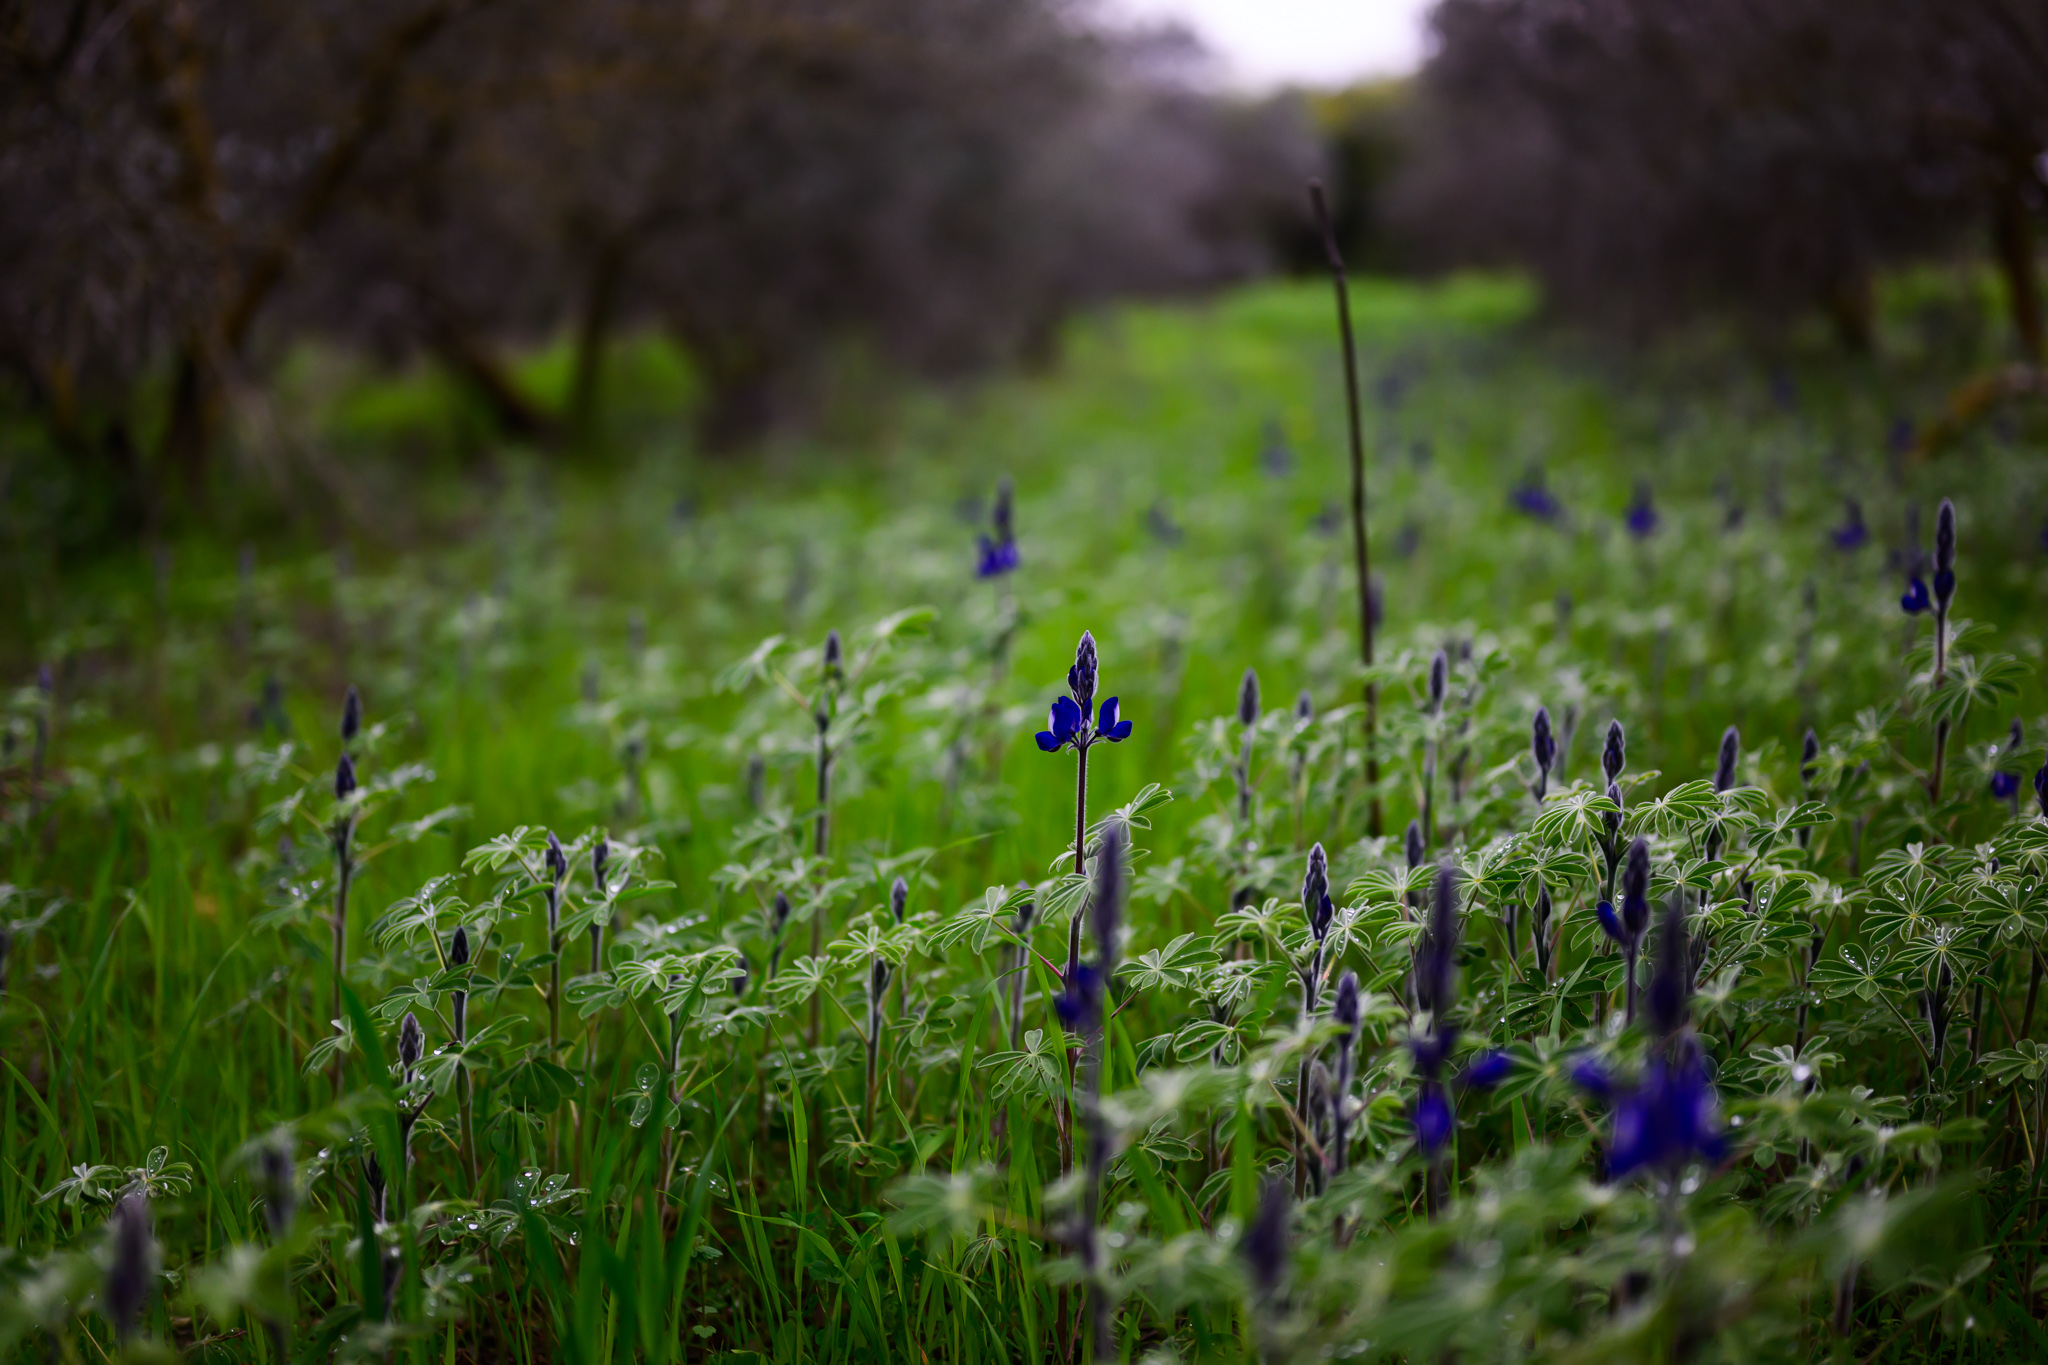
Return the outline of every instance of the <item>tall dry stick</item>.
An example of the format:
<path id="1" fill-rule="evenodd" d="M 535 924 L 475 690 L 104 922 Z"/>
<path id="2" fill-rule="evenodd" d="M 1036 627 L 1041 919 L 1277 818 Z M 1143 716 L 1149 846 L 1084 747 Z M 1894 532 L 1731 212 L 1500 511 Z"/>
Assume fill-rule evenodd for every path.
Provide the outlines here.
<path id="1" fill-rule="evenodd" d="M 1364 687 L 1367 780 L 1371 792 L 1368 833 L 1376 837 L 1382 833 L 1383 817 L 1376 749 L 1377 689 L 1369 674 L 1374 662 L 1373 622 L 1366 513 L 1366 483 L 1355 341 L 1349 305 L 1346 274 L 1321 182 L 1313 179 L 1309 185 L 1310 202 L 1319 228 L 1332 277 L 1342 347 L 1347 405 L 1351 483 L 1350 505 L 1356 570 L 1362 661 L 1368 671 Z"/>

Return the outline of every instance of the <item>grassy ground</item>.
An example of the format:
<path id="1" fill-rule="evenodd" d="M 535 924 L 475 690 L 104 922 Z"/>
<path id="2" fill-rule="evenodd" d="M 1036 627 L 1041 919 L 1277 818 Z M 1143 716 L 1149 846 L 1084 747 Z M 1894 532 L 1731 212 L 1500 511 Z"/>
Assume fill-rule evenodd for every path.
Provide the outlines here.
<path id="1" fill-rule="evenodd" d="M 620 455 L 600 465 L 452 458 L 467 428 L 431 380 L 365 383 L 305 362 L 280 383 L 270 438 L 300 452 L 326 502 L 285 519 L 64 566 L 14 544 L 3 903 L 12 928 L 0 1090 L 0 1342 L 95 1361 L 115 1349 L 122 1191 L 145 1194 L 165 1278 L 148 1278 L 130 1346 L 210 1357 L 1037 1359 L 1086 1353 L 1111 1301 L 1122 1355 L 1438 1357 L 1931 1358 L 2032 1349 L 2041 1054 L 2032 1050 L 2043 826 L 1986 794 L 1994 770 L 2031 778 L 2041 744 L 2042 428 L 2006 413 L 1924 462 L 1896 436 L 1987 350 L 1968 284 L 1937 275 L 1895 285 L 1878 360 L 1791 349 L 1768 368 L 1724 338 L 1618 359 L 1537 332 L 1512 282 L 1360 286 L 1379 666 L 1359 667 L 1340 386 L 1325 289 L 1275 284 L 1198 306 L 1129 309 L 1077 331 L 1057 372 L 898 402 L 742 468 L 687 457 L 670 413 L 687 374 L 646 345 L 621 360 Z M 1088 883 L 1074 876 L 1075 760 L 1032 743 L 1086 628 L 1133 736 L 1088 752 L 1088 820 L 1135 801 L 1116 1004 L 1092 1014 L 1065 932 Z M 1682 1151 L 1606 1188 L 1592 1180 L 1627 1144 L 1567 1074 L 1576 1056 L 1629 1076 L 1697 1054 L 1715 1075 L 1733 1152 Z M 1698 939 L 1690 1029 L 1631 1027 L 1622 963 L 1595 926 L 1636 832 Z M 1947 495 L 1960 521 L 1955 658 L 1933 674 L 1930 623 L 1897 605 Z M 1461 1060 L 1501 1053 L 1509 1084 L 1460 1095 L 1448 1156 L 1414 1130 L 1438 1077 L 1416 1059 L 1456 1019 Z M 1439 857 L 1460 866 L 1462 1005 L 1418 999 L 1410 955 L 1447 932 L 1429 911 Z M 1330 993 L 1348 968 L 1368 999 L 1349 1104 L 1316 1104 L 1310 1061 L 1336 1075 Z M 1272 1172 L 1295 1199 L 1285 1293 L 1235 1250 Z M 1016 481 L 1017 572 L 977 580 L 974 543 L 1000 474 Z M 1609 718 L 1627 725 L 1626 829 L 1604 844 L 1597 763 Z M 1307 847 L 1329 848 L 1339 927 L 1320 953 L 1298 902 Z M 1562 744 L 1542 822 L 1530 797 L 1529 718 L 1544 703 Z M 348 744 L 361 792 L 335 802 L 341 695 L 354 684 L 370 728 Z M 350 831 L 345 993 L 330 968 L 338 827 Z M 1020 1015 L 1012 1004 L 1019 882 L 1040 882 Z M 569 846 L 553 967 L 543 830 Z M 1367 785 L 1360 688 L 1379 686 L 1378 788 Z M 1730 779 L 1700 791 L 1728 725 L 1742 736 Z M 1249 735 L 1234 717 L 1248 666 L 1265 702 Z M 829 750 L 829 826 L 818 832 L 819 707 Z M 424 1025 L 425 1058 L 396 1067 L 405 1012 Z M 1964 1201 L 1944 1237 L 1915 1221 L 1946 1196 Z M 1541 949 L 1528 930 L 1540 882 L 1557 906 Z M 1432 711 L 1425 678 L 1442 648 L 1451 685 Z M 1419 872 L 1399 837 L 1428 808 Z M 844 635 L 843 677 L 820 664 L 828 629 Z M 589 860 L 599 830 L 612 849 L 601 894 Z M 458 923 L 476 944 L 469 969 L 449 960 Z M 608 920 L 599 972 L 583 930 Z"/>

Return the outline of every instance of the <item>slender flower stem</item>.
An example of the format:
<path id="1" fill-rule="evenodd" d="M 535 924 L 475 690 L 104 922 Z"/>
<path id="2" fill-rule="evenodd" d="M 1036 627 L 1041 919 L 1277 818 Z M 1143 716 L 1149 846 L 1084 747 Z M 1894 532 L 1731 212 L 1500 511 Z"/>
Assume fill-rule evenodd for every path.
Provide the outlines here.
<path id="1" fill-rule="evenodd" d="M 1368 834 L 1381 835 L 1383 818 L 1377 757 L 1377 689 L 1369 674 L 1374 662 L 1374 628 L 1372 616 L 1368 537 L 1366 521 L 1366 485 L 1356 353 L 1344 262 L 1336 241 L 1322 186 L 1319 181 L 1310 181 L 1310 197 L 1324 245 L 1334 287 L 1342 347 L 1349 427 L 1350 503 L 1358 599 L 1362 661 L 1368 673 L 1364 688 L 1367 783 L 1371 791 Z"/>
<path id="2" fill-rule="evenodd" d="M 334 840 L 337 872 L 332 927 L 333 1018 L 338 1021 L 343 1018 L 343 989 L 347 944 L 347 911 L 353 871 L 353 857 L 351 847 L 354 816 L 344 815 L 337 824 Z M 332 1070 L 332 1081 L 336 1095 L 341 1093 L 343 1082 L 343 1056 L 338 1052 Z"/>
<path id="3" fill-rule="evenodd" d="M 1085 875 L 1085 841 L 1087 794 L 1087 747 L 1081 746 L 1078 750 L 1073 872 L 1077 875 Z"/>
<path id="4" fill-rule="evenodd" d="M 813 854 L 821 862 L 826 857 L 829 846 L 831 773 L 833 754 L 827 735 L 827 722 L 821 717 L 818 727 L 816 750 L 816 792 L 817 810 L 814 827 Z M 812 907 L 810 955 L 817 958 L 823 954 L 825 906 L 821 903 Z M 818 1045 L 820 1034 L 820 1002 L 814 993 L 810 1005 L 808 1043 L 813 1049 Z"/>

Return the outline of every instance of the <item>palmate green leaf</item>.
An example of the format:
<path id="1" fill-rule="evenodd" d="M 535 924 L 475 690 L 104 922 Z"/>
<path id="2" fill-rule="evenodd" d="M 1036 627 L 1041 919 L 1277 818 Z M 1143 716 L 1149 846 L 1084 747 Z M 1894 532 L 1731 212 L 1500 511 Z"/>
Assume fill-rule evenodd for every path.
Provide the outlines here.
<path id="1" fill-rule="evenodd" d="M 463 868 L 469 872 L 484 870 L 496 872 L 514 865 L 524 866 L 529 859 L 540 856 L 547 848 L 547 831 L 538 827 L 520 826 L 470 850 L 464 857 Z"/>
<path id="2" fill-rule="evenodd" d="M 333 1034 L 317 1042 L 309 1051 L 303 1070 L 304 1074 L 311 1075 L 317 1074 L 332 1064 L 354 1054 L 356 1048 L 354 1021 L 345 1015 L 341 1018 L 331 1021 L 335 1030 Z"/>
<path id="3" fill-rule="evenodd" d="M 1866 1001 L 1875 1000 L 1879 993 L 1896 986 L 1898 974 L 1893 967 L 1890 952 L 1885 948 L 1866 949 L 1853 945 L 1839 946 L 1834 957 L 1824 957 L 1815 964 L 1809 977 L 1809 986 L 1828 998 L 1841 998 L 1852 995 Z"/>
<path id="4" fill-rule="evenodd" d="M 1960 916 L 1961 908 L 1948 898 L 1946 886 L 1915 870 L 1906 876 L 1885 882 L 1873 897 L 1865 919 L 1865 928 L 1880 942 L 1907 942 L 1924 937 Z"/>
<path id="5" fill-rule="evenodd" d="M 1715 792 L 1711 781 L 1699 779 L 1681 784 L 1660 796 L 1632 808 L 1629 814 L 1629 832 L 1652 830 L 1666 837 L 1703 821 L 1721 809 L 1720 794 Z"/>
<path id="6" fill-rule="evenodd" d="M 1901 848 L 1888 849 L 1878 855 L 1866 875 L 1867 884 L 1881 884 L 1913 878 L 1923 879 L 1941 876 L 1956 850 L 1946 845 L 1912 842 Z"/>
<path id="7" fill-rule="evenodd" d="M 773 676 L 775 657 L 787 638 L 782 634 L 774 634 L 761 641 L 745 656 L 720 671 L 714 683 L 715 690 L 720 693 L 738 692 Z"/>
<path id="8" fill-rule="evenodd" d="M 778 1006 L 786 1010 L 798 1008 L 821 989 L 829 990 L 833 983 L 836 965 L 830 958 L 806 956 L 784 965 L 774 980 L 768 984 L 767 991 Z"/>
<path id="9" fill-rule="evenodd" d="M 1220 960 L 1211 940 L 1190 933 L 1178 936 L 1163 948 L 1155 949 L 1119 965 L 1116 975 L 1129 982 L 1132 989 L 1138 991 L 1191 989 L 1200 982 L 1205 971 Z"/>
<path id="10" fill-rule="evenodd" d="M 456 874 L 444 874 L 430 879 L 419 891 L 396 902 L 371 927 L 372 940 L 380 947 L 387 950 L 398 944 L 412 945 L 423 938 L 439 936 L 441 919 L 445 916 L 457 919 L 468 908 L 467 903 L 450 891 L 458 879 Z"/>
<path id="11" fill-rule="evenodd" d="M 1933 687 L 1931 677 L 1914 680 L 1923 691 L 1925 712 L 1933 722 L 1946 721 L 1955 726 L 1972 710 L 2002 710 L 2028 678 L 2028 668 L 2013 657 L 2001 654 L 1980 658 L 1974 655 L 1963 654 L 1950 656 L 1946 678 L 1940 687 Z"/>
<path id="12" fill-rule="evenodd" d="M 1060 1044 L 1048 1038 L 1043 1030 L 1034 1029 L 1025 1032 L 1022 1050 L 996 1052 L 977 1060 L 976 1069 L 993 1071 L 992 1095 L 1001 1100 L 1019 1094 L 1040 1096 L 1047 1099 L 1058 1099 L 1065 1094 L 1064 1061 Z"/>
<path id="13" fill-rule="evenodd" d="M 1582 848 L 1590 846 L 1605 831 L 1602 817 L 1618 809 L 1603 791 L 1590 786 L 1576 785 L 1569 790 L 1553 794 L 1546 799 L 1532 827 L 1531 836 L 1540 845 Z"/>
<path id="14" fill-rule="evenodd" d="M 986 889 L 981 901 L 969 903 L 949 919 L 920 931 L 919 940 L 925 954 L 941 957 L 964 943 L 976 954 L 984 953 L 993 943 L 1014 943 L 1019 941 L 1014 928 L 1017 913 L 1023 906 L 1034 902 L 1037 894 L 1030 888 L 991 886 Z"/>
<path id="15" fill-rule="evenodd" d="M 656 1128 L 664 1130 L 676 1127 L 680 1120 L 680 1108 L 669 1098 L 667 1073 L 654 1063 L 644 1063 L 637 1069 L 630 1090 L 613 1097 L 613 1104 L 629 1104 L 628 1124 L 635 1129 L 643 1128 L 650 1119 L 656 1119 Z"/>
<path id="16" fill-rule="evenodd" d="M 2013 1047 L 1984 1054 L 1978 1062 L 1986 1074 L 1997 1085 L 2012 1085 L 2021 1082 L 2038 1085 L 2048 1076 L 2048 1048 L 2032 1038 L 2018 1040 Z"/>
<path id="17" fill-rule="evenodd" d="M 448 805 L 415 820 L 398 824 L 390 828 L 385 835 L 386 842 L 398 844 L 416 843 L 428 834 L 469 817 L 472 808 L 466 805 Z"/>
<path id="18" fill-rule="evenodd" d="M 1902 939 L 1897 950 L 1897 960 L 1903 966 L 1920 970 L 1932 984 L 1940 967 L 1947 966 L 1959 984 L 1975 969 L 1983 965 L 1989 959 L 1982 945 L 1982 936 L 1959 924 L 1934 924 L 1922 932 Z"/>
<path id="19" fill-rule="evenodd" d="M 1369 870 L 1355 879 L 1346 890 L 1345 899 L 1353 903 L 1374 902 L 1400 902 L 1426 892 L 1434 881 L 1437 868 L 1427 861 L 1415 868 L 1377 868 Z"/>
<path id="20" fill-rule="evenodd" d="M 2048 929 L 2048 888 L 2031 877 L 2024 881 L 2017 878 L 2001 879 L 1977 888 L 1967 907 L 1969 919 L 2006 945 L 2037 942 Z"/>

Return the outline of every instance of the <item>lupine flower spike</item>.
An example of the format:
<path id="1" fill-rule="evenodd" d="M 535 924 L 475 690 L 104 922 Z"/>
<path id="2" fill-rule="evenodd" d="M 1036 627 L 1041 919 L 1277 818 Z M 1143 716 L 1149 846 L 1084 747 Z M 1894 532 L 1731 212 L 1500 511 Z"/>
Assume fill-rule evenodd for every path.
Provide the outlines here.
<path id="1" fill-rule="evenodd" d="M 1255 670 L 1247 668 L 1242 676 L 1237 711 L 1238 722 L 1241 726 L 1248 728 L 1256 724 L 1261 712 L 1260 688 Z"/>
<path id="2" fill-rule="evenodd" d="M 102 1298 L 109 1318 L 113 1321 L 117 1339 L 126 1343 L 135 1333 L 140 1312 L 156 1277 L 158 1249 L 152 1232 L 152 1217 L 146 1195 L 133 1190 L 122 1197 L 109 1221 L 111 1246 Z"/>
<path id="3" fill-rule="evenodd" d="M 1430 917 L 1417 953 L 1414 974 L 1418 1015 L 1427 1018 L 1427 1029 L 1410 1035 L 1408 1045 L 1421 1083 L 1412 1116 L 1419 1146 L 1432 1161 L 1449 1142 L 1456 1122 L 1446 1091 L 1449 1085 L 1465 1088 L 1489 1088 L 1504 1079 L 1511 1065 L 1503 1054 L 1491 1053 L 1476 1059 L 1463 1073 L 1448 1079 L 1445 1074 L 1459 1031 L 1445 1019 L 1455 1000 L 1455 968 L 1459 933 L 1458 872 L 1449 862 L 1437 869 Z M 1433 1217 L 1438 1206 L 1434 1168 L 1425 1174 L 1426 1201 Z"/>
<path id="4" fill-rule="evenodd" d="M 1737 761 L 1739 756 L 1740 737 L 1737 727 L 1730 725 L 1724 733 L 1719 747 L 1713 784 L 1716 792 L 1724 792 L 1735 786 Z"/>
<path id="5" fill-rule="evenodd" d="M 977 537 L 977 577 L 984 579 L 998 578 L 1016 569 L 1020 561 L 1014 534 L 1014 489 L 1007 475 L 998 482 L 991 518 L 993 534 L 982 534 Z"/>
<path id="6" fill-rule="evenodd" d="M 361 729 L 362 711 L 360 695 L 355 685 L 350 685 L 345 694 L 340 726 L 340 736 L 344 743 L 352 742 L 358 735 Z"/>
<path id="7" fill-rule="evenodd" d="M 1707 1074 L 1698 1041 L 1685 1027 L 1692 952 L 1681 901 L 1674 897 L 1667 905 L 1658 951 L 1657 971 L 1650 990 L 1650 1019 L 1655 1037 L 1652 1058 L 1638 1084 L 1624 1087 L 1593 1060 L 1582 1061 L 1573 1068 L 1573 1078 L 1582 1088 L 1614 1105 L 1613 1137 L 1607 1155 L 1607 1175 L 1618 1180 L 1639 1169 L 1652 1169 L 1673 1180 L 1694 1157 L 1717 1162 L 1726 1150 L 1719 1132 L 1717 1096 Z"/>
<path id="8" fill-rule="evenodd" d="M 1068 676 L 1069 695 L 1057 698 L 1051 707 L 1048 730 L 1039 732 L 1035 738 L 1041 750 L 1048 753 L 1071 747 L 1081 752 L 1099 741 L 1119 742 L 1129 737 L 1133 726 L 1129 720 L 1118 719 L 1118 698 L 1110 697 L 1103 702 L 1097 720 L 1091 726 L 1087 714 L 1093 702 L 1098 673 L 1096 645 L 1091 633 L 1084 632 L 1076 653 L 1076 661 Z"/>
<path id="9" fill-rule="evenodd" d="M 1354 1057 L 1361 1015 L 1360 989 L 1356 972 L 1347 970 L 1338 980 L 1331 1017 L 1341 1028 L 1336 1040 L 1338 1049 L 1337 1068 L 1331 1093 L 1333 1140 L 1326 1154 L 1327 1169 L 1333 1176 L 1345 1170 L 1348 1155 L 1349 1101 L 1354 1069 Z"/>
<path id="10" fill-rule="evenodd" d="M 1636 485 L 1632 501 L 1624 515 L 1624 523 L 1629 532 L 1639 540 L 1645 539 L 1655 531 L 1659 523 L 1659 517 L 1654 505 L 1649 483 L 1640 482 Z"/>
<path id="11" fill-rule="evenodd" d="M 1618 913 L 1610 902 L 1600 901 L 1595 912 L 1603 929 L 1623 950 L 1626 973 L 1625 993 L 1627 1022 L 1633 1023 L 1637 1001 L 1637 959 L 1643 935 L 1648 926 L 1648 887 L 1650 871 L 1650 858 L 1647 840 L 1639 835 L 1630 846 L 1621 879 L 1622 908 Z"/>

